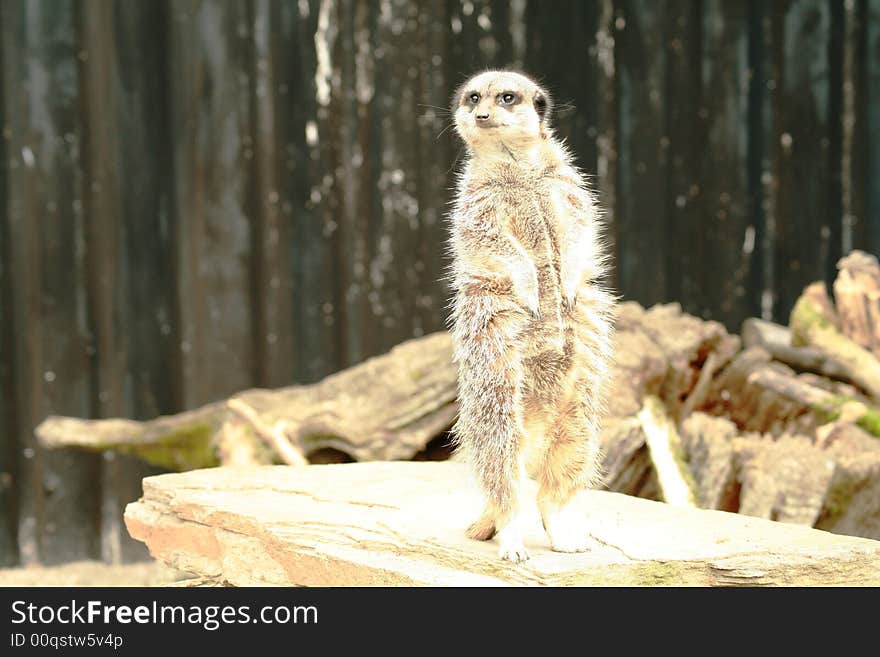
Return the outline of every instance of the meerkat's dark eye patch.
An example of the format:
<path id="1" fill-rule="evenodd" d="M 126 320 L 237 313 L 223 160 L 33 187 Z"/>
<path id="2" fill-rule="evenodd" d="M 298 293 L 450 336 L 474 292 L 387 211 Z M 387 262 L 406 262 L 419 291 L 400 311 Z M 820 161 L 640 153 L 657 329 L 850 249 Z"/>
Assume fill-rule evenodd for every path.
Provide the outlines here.
<path id="1" fill-rule="evenodd" d="M 504 92 L 499 94 L 497 98 L 497 102 L 502 105 L 512 105 L 519 102 L 519 95 L 513 92 Z"/>
<path id="2" fill-rule="evenodd" d="M 477 92 L 466 93 L 464 99 L 466 103 L 474 105 L 478 103 L 481 99 L 481 95 Z"/>

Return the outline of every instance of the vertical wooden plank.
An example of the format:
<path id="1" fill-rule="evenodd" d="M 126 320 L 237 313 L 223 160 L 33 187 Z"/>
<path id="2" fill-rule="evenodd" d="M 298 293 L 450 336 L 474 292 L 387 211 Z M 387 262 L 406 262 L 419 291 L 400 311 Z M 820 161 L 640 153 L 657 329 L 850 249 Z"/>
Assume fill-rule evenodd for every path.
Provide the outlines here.
<path id="1" fill-rule="evenodd" d="M 283 212 L 282 187 L 287 183 L 283 174 L 286 117 L 279 109 L 279 95 L 284 93 L 282 48 L 286 34 L 280 20 L 281 5 L 269 0 L 254 0 L 251 6 L 251 18 L 253 41 L 251 88 L 250 92 L 255 176 L 251 204 L 254 227 L 253 282 L 255 383 L 264 387 L 277 387 L 290 384 L 294 380 L 293 303 L 293 280 L 287 251 L 290 240 L 290 219 Z"/>
<path id="2" fill-rule="evenodd" d="M 15 486 L 18 478 L 16 451 L 16 440 L 18 433 L 15 414 L 17 397 L 13 364 L 15 347 L 11 315 L 13 306 L 10 258 L 12 250 L 9 232 L 8 213 L 9 191 L 7 184 L 8 153 L 7 142 L 12 136 L 5 117 L 6 95 L 5 74 L 2 43 L 3 31 L 0 27 L 0 567 L 9 567 L 18 564 L 18 553 L 16 521 L 18 514 Z M 0 26 L 3 22 L 3 10 L 0 6 Z"/>
<path id="3" fill-rule="evenodd" d="M 681 302 L 685 311 L 699 316 L 709 312 L 700 288 L 706 283 L 703 258 L 707 240 L 701 161 L 707 139 L 707 118 L 701 78 L 702 52 L 701 34 L 702 20 L 700 3 L 689 0 L 669 0 L 664 8 L 663 33 L 666 62 L 665 71 L 664 134 L 662 138 L 667 155 L 665 177 L 667 185 L 664 201 L 666 212 L 665 238 L 666 298 Z"/>
<path id="4" fill-rule="evenodd" d="M 664 123 L 666 53 L 663 43 L 664 3 L 640 0 L 620 0 L 616 20 L 615 55 L 619 114 L 618 135 L 618 177 L 614 239 L 620 293 L 626 298 L 650 305 L 667 299 L 667 276 L 664 250 L 667 246 L 665 181 L 668 151 L 668 141 Z"/>
<path id="5" fill-rule="evenodd" d="M 774 271 L 777 296 L 774 306 L 774 319 L 785 321 L 804 286 L 815 280 L 827 279 L 831 275 L 840 251 L 839 231 L 831 226 L 840 222 L 838 208 L 832 197 L 834 169 L 832 142 L 835 136 L 830 124 L 833 119 L 829 102 L 834 92 L 831 67 L 840 63 L 832 42 L 832 17 L 829 3 L 822 0 L 803 0 L 796 3 L 779 3 L 772 5 L 774 20 L 782 32 L 773 34 L 782 41 L 774 44 L 773 57 L 781 58 L 776 64 L 780 71 L 773 110 L 778 128 L 772 139 L 778 144 L 779 162 L 774 243 L 775 255 Z"/>
<path id="6" fill-rule="evenodd" d="M 525 65 L 526 71 L 533 71 L 550 90 L 556 105 L 553 118 L 557 136 L 570 145 L 577 165 L 585 172 L 594 177 L 596 171 L 598 127 L 598 59 L 597 54 L 598 4 L 580 2 L 566 3 L 564 10 L 548 12 L 544 3 L 531 1 L 526 5 L 525 20 L 528 26 L 526 44 Z"/>
<path id="7" fill-rule="evenodd" d="M 368 232 L 369 214 L 381 221 L 380 191 L 383 150 L 391 149 L 382 143 L 377 132 L 378 117 L 383 116 L 373 67 L 364 60 L 364 53 L 370 50 L 378 24 L 384 19 L 406 21 L 406 16 L 394 16 L 398 3 L 390 2 L 382 4 L 337 0 L 335 21 L 337 32 L 331 54 L 333 83 L 328 105 L 330 115 L 318 113 L 323 120 L 319 124 L 327 141 L 330 170 L 324 173 L 331 176 L 333 188 L 325 208 L 337 208 L 326 222 L 335 226 L 330 246 L 335 284 L 332 313 L 338 341 L 338 360 L 340 367 L 348 366 L 374 354 L 375 344 L 381 341 L 382 328 L 399 337 L 401 316 L 383 294 L 390 277 L 395 283 L 402 272 L 404 257 L 393 263 L 396 267 L 390 274 L 385 267 L 396 255 L 389 249 L 394 238 L 383 231 L 385 249 L 381 257 L 374 257 L 372 241 Z M 394 65 L 393 45 L 380 40 L 375 46 L 382 55 L 381 69 Z"/>
<path id="8" fill-rule="evenodd" d="M 416 85 L 420 103 L 418 129 L 415 144 L 419 166 L 417 180 L 418 224 L 416 269 L 418 281 L 417 313 L 412 335 L 425 334 L 445 328 L 450 292 L 447 279 L 448 254 L 445 246 L 448 240 L 447 210 L 454 181 L 456 159 L 461 147 L 460 141 L 451 126 L 452 117 L 447 108 L 457 79 L 449 70 L 449 33 L 444 2 L 434 2 L 419 12 L 420 36 L 417 42 L 419 67 Z M 503 42 L 502 49 L 509 47 L 500 33 L 510 33 L 511 16 L 509 9 L 492 6 L 484 24 Z"/>
<path id="9" fill-rule="evenodd" d="M 126 375 L 123 383 L 128 411 L 135 419 L 146 419 L 180 410 L 184 404 L 180 387 L 178 319 L 176 312 L 173 192 L 174 171 L 171 165 L 173 153 L 168 121 L 168 93 L 167 10 L 165 3 L 144 3 L 139 0 L 118 0 L 114 3 L 113 26 L 116 59 L 114 88 L 119 146 L 121 204 L 119 221 L 121 225 L 120 264 L 124 285 L 116 297 L 123 306 L 125 331 L 118 336 L 127 356 Z"/>
<path id="10" fill-rule="evenodd" d="M 175 388 L 167 382 L 174 377 L 169 313 L 172 307 L 169 247 L 162 227 L 161 208 L 167 216 L 168 186 L 157 173 L 157 165 L 166 170 L 167 154 L 162 100 L 162 63 L 156 55 L 155 37 L 146 38 L 146 28 L 162 26 L 162 4 L 143 5 L 128 1 L 111 4 L 93 0 L 78 3 L 79 17 L 81 112 L 84 125 L 83 164 L 88 181 L 83 198 L 86 218 L 89 323 L 94 342 L 92 353 L 92 415 L 100 417 L 151 417 L 176 410 L 169 398 Z M 125 505 L 141 496 L 141 478 L 155 471 L 132 457 L 103 453 L 101 551 L 103 560 L 111 563 L 147 557 L 145 547 L 130 538 L 121 520 Z M 145 96 L 156 102 L 155 112 L 144 106 Z"/>
<path id="11" fill-rule="evenodd" d="M 616 19 L 615 0 L 601 0 L 598 12 L 596 34 L 597 107 L 596 184 L 601 206 L 604 212 L 605 238 L 610 253 L 619 253 L 620 246 L 614 241 L 617 231 L 617 175 L 618 171 L 617 132 L 619 108 L 617 94 L 615 49 Z M 614 291 L 619 291 L 620 285 L 618 264 L 615 258 L 612 264 L 608 282 Z"/>
<path id="12" fill-rule="evenodd" d="M 117 417 L 126 415 L 123 383 L 126 355 L 120 336 L 126 329 L 122 312 L 125 282 L 121 262 L 121 245 L 120 133 L 117 120 L 116 59 L 111 4 L 93 0 L 76 4 L 77 40 L 80 45 L 78 74 L 80 98 L 79 109 L 83 126 L 81 153 L 85 179 L 83 198 L 87 279 L 86 284 L 89 329 L 92 338 L 91 361 L 91 414 L 98 417 Z M 119 466 L 113 453 L 104 453 L 101 480 L 101 554 L 104 561 L 115 564 L 121 561 L 122 524 L 120 504 L 116 496 Z"/>
<path id="13" fill-rule="evenodd" d="M 118 0 L 114 4 L 113 21 L 114 49 L 118 62 L 115 68 L 116 120 L 120 132 L 118 156 L 123 173 L 120 177 L 122 240 L 120 245 L 121 278 L 126 287 L 117 295 L 124 318 L 125 331 L 118 336 L 128 360 L 124 365 L 125 414 L 130 417 L 146 419 L 182 409 L 175 309 L 174 250 L 172 244 L 172 151 L 168 125 L 167 82 L 167 9 L 165 3 L 143 3 L 136 0 Z M 133 458 L 117 455 L 111 483 L 113 496 L 107 506 L 119 515 L 127 503 L 139 499 L 142 478 L 160 471 Z M 149 556 L 143 544 L 130 538 L 124 526 L 120 526 L 120 553 L 123 561 L 139 560 Z"/>
<path id="14" fill-rule="evenodd" d="M 33 437 L 33 427 L 49 413 L 88 417 L 91 397 L 89 351 L 92 347 L 85 298 L 85 242 L 80 163 L 81 133 L 78 116 L 77 46 L 72 2 L 14 2 L 3 4 L 3 53 L 6 113 L 10 133 L 8 186 L 16 192 L 9 204 L 9 237 L 15 245 L 10 264 L 16 293 L 12 312 L 16 339 L 15 384 L 18 395 L 19 492 L 20 506 L 19 539 L 22 563 L 51 563 L 97 557 L 100 502 L 98 487 L 100 458 L 73 452 L 43 452 Z"/>
<path id="15" fill-rule="evenodd" d="M 705 5 L 703 17 L 701 72 L 703 90 L 701 108 L 705 139 L 698 154 L 701 202 L 700 215 L 693 229 L 702 232 L 700 278 L 694 291 L 700 315 L 723 322 L 729 330 L 738 333 L 743 319 L 760 314 L 760 297 L 748 294 L 753 268 L 760 261 L 763 226 L 756 224 L 749 201 L 749 91 L 754 72 L 749 65 L 749 8 L 747 4 L 710 0 Z"/>
<path id="16" fill-rule="evenodd" d="M 184 405 L 187 409 L 251 386 L 254 380 L 253 340 L 251 314 L 251 254 L 252 227 L 248 216 L 249 174 L 254 154 L 249 122 L 250 55 L 248 7 L 241 3 L 228 4 L 217 0 L 202 0 L 192 3 L 171 3 L 169 21 L 169 62 L 171 97 L 171 127 L 175 189 L 175 231 L 180 349 Z"/>
<path id="17" fill-rule="evenodd" d="M 747 11 L 748 31 L 748 60 L 747 155 L 748 215 L 755 230 L 753 240 L 755 254 L 751 260 L 747 283 L 747 296 L 754 314 L 768 320 L 772 318 L 773 284 L 773 251 L 772 247 L 775 194 L 769 191 L 773 177 L 768 163 L 775 153 L 771 144 L 768 152 L 767 108 L 770 83 L 775 83 L 777 73 L 766 54 L 769 46 L 772 20 L 762 0 L 750 0 Z M 768 78 L 768 67 L 771 72 Z"/>
<path id="18" fill-rule="evenodd" d="M 848 254 L 857 240 L 861 244 L 864 240 L 865 213 L 863 177 L 866 163 L 863 155 L 866 151 L 856 139 L 865 140 L 865 117 L 867 108 L 859 105 L 865 98 L 865 61 L 866 29 L 864 23 L 866 2 L 854 0 L 844 0 L 843 9 L 844 28 L 842 77 L 841 156 L 840 168 L 841 182 L 842 224 L 841 251 Z"/>
<path id="19" fill-rule="evenodd" d="M 290 254 L 294 269 L 294 331 L 300 356 L 296 364 L 296 376 L 299 381 L 311 382 L 339 369 L 341 361 L 335 313 L 337 283 L 333 268 L 334 260 L 331 241 L 337 226 L 330 203 L 333 179 L 328 161 L 331 130 L 327 123 L 333 120 L 329 107 L 331 101 L 333 80 L 331 54 L 337 35 L 334 13 L 336 0 L 311 0 L 298 3 L 294 13 L 291 7 L 284 7 L 290 31 L 287 78 L 289 91 L 286 97 L 291 130 L 287 143 L 288 155 L 287 170 L 297 177 L 290 201 L 294 218 Z"/>
<path id="20" fill-rule="evenodd" d="M 382 62 L 374 72 L 375 95 L 372 100 L 373 126 L 372 151 L 368 155 L 377 196 L 372 203 L 376 216 L 368 234 L 367 249 L 368 287 L 373 317 L 371 329 L 375 336 L 368 345 L 370 355 L 389 349 L 394 344 L 411 337 L 417 322 L 417 302 L 420 291 L 418 270 L 420 218 L 418 199 L 418 174 L 420 166 L 418 147 L 418 123 L 414 120 L 421 112 L 417 87 L 419 71 L 418 44 L 424 37 L 424 25 L 420 21 L 417 5 L 406 0 L 397 0 L 389 3 L 378 3 L 378 22 L 374 27 L 375 43 L 383 52 Z M 478 5 L 473 12 L 481 11 Z"/>
<path id="21" fill-rule="evenodd" d="M 824 265 L 824 279 L 831 286 L 837 274 L 837 263 L 843 254 L 843 242 L 844 224 L 851 220 L 844 211 L 843 184 L 843 131 L 845 118 L 845 106 L 843 77 L 844 67 L 844 43 L 846 39 L 846 20 L 844 3 L 839 0 L 829 0 L 830 22 L 829 26 L 827 58 L 828 80 L 827 98 L 828 114 L 825 140 L 827 140 L 828 199 L 822 231 L 824 236 L 827 225 L 828 251 Z"/>
<path id="22" fill-rule="evenodd" d="M 864 244 L 871 252 L 880 255 L 880 0 L 867 0 L 861 4 L 865 34 L 865 43 L 863 63 L 865 81 L 863 99 L 858 105 L 864 109 L 864 141 L 860 141 L 865 162 L 863 178 L 866 233 Z"/>

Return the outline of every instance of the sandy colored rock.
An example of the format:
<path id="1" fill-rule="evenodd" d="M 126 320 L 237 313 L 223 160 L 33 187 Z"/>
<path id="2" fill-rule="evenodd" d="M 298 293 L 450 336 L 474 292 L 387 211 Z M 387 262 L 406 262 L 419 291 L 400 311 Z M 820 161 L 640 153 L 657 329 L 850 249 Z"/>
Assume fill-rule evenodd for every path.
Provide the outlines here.
<path id="1" fill-rule="evenodd" d="M 526 507 L 528 524 L 525 539 L 533 558 L 522 566 L 498 560 L 496 543 L 466 540 L 463 530 L 479 511 L 479 499 L 462 463 L 377 462 L 297 468 L 274 466 L 211 469 L 145 478 L 143 499 L 127 507 L 125 521 L 131 535 L 146 543 L 155 557 L 176 568 L 236 585 L 647 585 L 880 585 L 880 543 L 866 539 L 846 537 L 807 528 L 716 511 L 682 508 L 608 492 L 586 490 L 576 498 L 596 545 L 590 553 L 562 554 L 550 551 L 533 502 Z"/>

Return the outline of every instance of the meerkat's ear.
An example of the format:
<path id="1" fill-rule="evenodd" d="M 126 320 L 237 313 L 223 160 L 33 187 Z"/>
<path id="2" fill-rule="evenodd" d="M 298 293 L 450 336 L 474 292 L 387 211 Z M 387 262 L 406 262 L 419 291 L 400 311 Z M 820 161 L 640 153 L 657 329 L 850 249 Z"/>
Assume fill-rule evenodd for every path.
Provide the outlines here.
<path id="1" fill-rule="evenodd" d="M 535 94 L 533 100 L 533 104 L 538 114 L 542 124 L 546 124 L 551 110 L 551 101 L 548 94 L 542 90 L 539 89 Z"/>

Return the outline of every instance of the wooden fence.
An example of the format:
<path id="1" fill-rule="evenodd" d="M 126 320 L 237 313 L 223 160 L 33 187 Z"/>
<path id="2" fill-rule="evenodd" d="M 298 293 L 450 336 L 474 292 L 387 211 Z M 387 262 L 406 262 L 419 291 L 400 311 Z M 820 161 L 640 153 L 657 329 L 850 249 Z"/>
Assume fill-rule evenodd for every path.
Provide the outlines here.
<path id="1" fill-rule="evenodd" d="M 452 88 L 479 67 L 513 65 L 535 73 L 556 93 L 558 130 L 594 177 L 608 214 L 616 264 L 612 284 L 624 297 L 645 303 L 679 300 L 688 311 L 723 321 L 733 331 L 749 314 L 784 320 L 803 284 L 832 276 L 837 258 L 854 247 L 880 252 L 880 0 L 463 0 L 1 0 L 0 13 L 0 566 L 90 558 L 118 561 L 145 556 L 121 526 L 121 507 L 138 496 L 145 467 L 122 457 L 46 452 L 35 443 L 31 429 L 48 414 L 146 418 L 199 405 L 245 388 L 308 382 L 445 325 L 444 214 L 458 150 L 445 110 Z"/>

